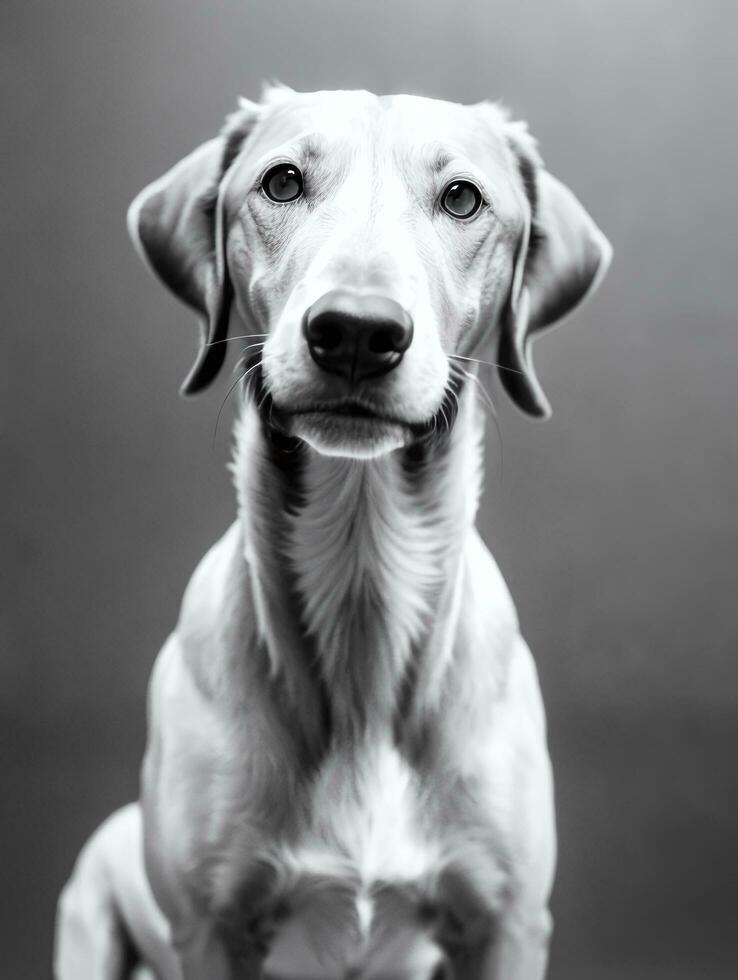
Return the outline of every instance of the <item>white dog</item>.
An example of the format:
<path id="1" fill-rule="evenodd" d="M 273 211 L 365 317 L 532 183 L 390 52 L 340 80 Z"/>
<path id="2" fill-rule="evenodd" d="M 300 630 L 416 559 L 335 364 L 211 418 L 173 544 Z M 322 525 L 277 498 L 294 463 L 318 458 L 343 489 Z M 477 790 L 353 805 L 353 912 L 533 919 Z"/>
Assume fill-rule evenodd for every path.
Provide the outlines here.
<path id="1" fill-rule="evenodd" d="M 245 396 L 233 467 L 239 518 L 201 562 L 186 592 L 178 625 L 159 655 L 150 688 L 149 731 L 140 802 L 113 815 L 88 842 L 60 902 L 55 968 L 59 980 L 113 980 L 124 974 L 130 941 L 140 959 L 160 980 L 342 980 L 349 977 L 370 980 L 540 980 L 545 975 L 555 836 L 550 767 L 536 671 L 501 575 L 474 527 L 482 467 L 476 354 L 495 358 L 508 393 L 527 414 L 545 416 L 549 409 L 530 362 L 531 337 L 570 312 L 596 287 L 609 263 L 610 246 L 574 196 L 545 170 L 527 129 L 492 103 L 465 106 L 409 96 L 377 97 L 364 91 L 299 94 L 277 86 L 258 104 L 243 102 L 222 131 L 141 193 L 130 210 L 130 232 L 151 269 L 205 321 L 201 351 L 183 389 L 193 393 L 213 380 L 224 359 L 227 337 L 245 340 Z"/>

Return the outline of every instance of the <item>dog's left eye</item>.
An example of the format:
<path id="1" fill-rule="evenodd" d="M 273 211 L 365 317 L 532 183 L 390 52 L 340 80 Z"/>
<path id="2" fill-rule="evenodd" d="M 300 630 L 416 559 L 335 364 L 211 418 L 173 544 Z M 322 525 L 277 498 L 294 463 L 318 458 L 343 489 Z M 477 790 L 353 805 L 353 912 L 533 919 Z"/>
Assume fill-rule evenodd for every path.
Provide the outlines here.
<path id="1" fill-rule="evenodd" d="M 441 196 L 441 207 L 451 216 L 458 219 L 466 219 L 471 217 L 479 211 L 483 203 L 482 193 L 476 185 L 469 181 L 463 180 L 457 180 L 448 185 Z"/>
<path id="2" fill-rule="evenodd" d="M 262 189 L 269 199 L 278 203 L 286 203 L 295 200 L 303 194 L 303 178 L 299 169 L 292 165 L 283 163 L 270 168 L 264 175 L 261 182 Z"/>

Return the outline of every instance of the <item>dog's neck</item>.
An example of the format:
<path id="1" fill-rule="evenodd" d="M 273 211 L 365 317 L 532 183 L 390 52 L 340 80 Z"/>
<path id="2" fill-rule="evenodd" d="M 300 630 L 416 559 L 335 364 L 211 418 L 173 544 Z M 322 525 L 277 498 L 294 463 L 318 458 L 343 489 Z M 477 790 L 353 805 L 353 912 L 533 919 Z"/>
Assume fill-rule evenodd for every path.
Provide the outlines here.
<path id="1" fill-rule="evenodd" d="M 455 424 L 423 444 L 368 461 L 322 456 L 303 443 L 277 439 L 253 406 L 248 403 L 238 427 L 234 472 L 258 624 L 275 680 L 279 680 L 295 710 L 304 712 L 307 729 L 317 740 L 316 716 L 321 716 L 334 740 L 354 739 L 370 729 L 396 730 L 414 713 L 431 710 L 439 698 L 454 639 L 463 546 L 474 521 L 481 484 L 481 418 L 471 392 L 462 392 Z M 311 706 L 305 693 L 314 692 Z"/>

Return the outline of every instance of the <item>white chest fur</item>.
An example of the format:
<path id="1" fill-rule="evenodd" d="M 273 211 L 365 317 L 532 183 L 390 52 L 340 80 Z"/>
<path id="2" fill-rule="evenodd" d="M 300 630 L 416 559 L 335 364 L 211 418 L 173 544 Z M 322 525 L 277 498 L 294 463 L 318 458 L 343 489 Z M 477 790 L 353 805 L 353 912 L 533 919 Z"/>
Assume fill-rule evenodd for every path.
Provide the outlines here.
<path id="1" fill-rule="evenodd" d="M 356 751 L 337 751 L 327 759 L 310 795 L 302 840 L 291 858 L 304 872 L 325 874 L 333 863 L 336 872 L 351 875 L 368 887 L 376 881 L 412 882 L 420 879 L 438 864 L 440 851 L 422 817 L 427 811 L 418 777 L 389 740 L 374 742 L 369 735 L 365 745 Z"/>
<path id="2" fill-rule="evenodd" d="M 390 742 L 370 739 L 348 759 L 346 751 L 338 751 L 327 759 L 307 801 L 301 833 L 291 847 L 281 847 L 273 860 L 285 877 L 284 885 L 291 896 L 291 913 L 278 930 L 266 966 L 267 974 L 288 978 L 343 978 L 359 968 L 362 976 L 427 977 L 442 955 L 431 935 L 431 925 L 419 913 L 424 893 L 432 888 L 433 875 L 443 865 L 442 845 L 426 822 L 422 790 L 417 777 Z"/>

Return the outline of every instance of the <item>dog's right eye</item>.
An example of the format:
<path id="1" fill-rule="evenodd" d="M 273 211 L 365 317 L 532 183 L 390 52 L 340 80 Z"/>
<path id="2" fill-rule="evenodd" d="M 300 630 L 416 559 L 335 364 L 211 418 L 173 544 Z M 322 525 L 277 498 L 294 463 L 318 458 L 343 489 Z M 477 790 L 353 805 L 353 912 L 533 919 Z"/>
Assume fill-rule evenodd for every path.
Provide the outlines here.
<path id="1" fill-rule="evenodd" d="M 277 203 L 287 203 L 295 200 L 303 194 L 303 178 L 299 169 L 291 164 L 282 163 L 270 168 L 264 175 L 261 182 L 262 189 L 268 198 Z"/>
<path id="2" fill-rule="evenodd" d="M 457 180 L 448 185 L 441 196 L 441 206 L 445 212 L 454 218 L 461 220 L 471 218 L 479 212 L 484 202 L 482 194 L 478 187 L 469 180 Z"/>

